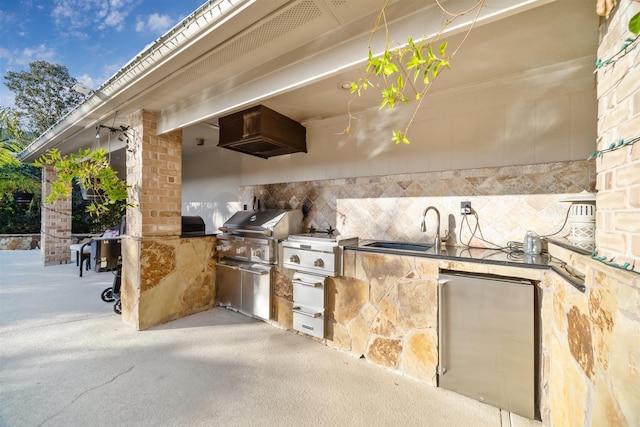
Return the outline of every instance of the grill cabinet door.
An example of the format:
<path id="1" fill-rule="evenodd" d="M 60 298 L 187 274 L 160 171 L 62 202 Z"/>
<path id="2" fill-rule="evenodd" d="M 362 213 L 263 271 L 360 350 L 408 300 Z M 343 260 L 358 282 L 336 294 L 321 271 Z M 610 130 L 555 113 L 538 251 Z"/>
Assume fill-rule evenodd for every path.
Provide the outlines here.
<path id="1" fill-rule="evenodd" d="M 217 267 L 218 304 L 239 310 L 241 307 L 241 279 L 240 272 L 237 267 L 219 263 Z"/>

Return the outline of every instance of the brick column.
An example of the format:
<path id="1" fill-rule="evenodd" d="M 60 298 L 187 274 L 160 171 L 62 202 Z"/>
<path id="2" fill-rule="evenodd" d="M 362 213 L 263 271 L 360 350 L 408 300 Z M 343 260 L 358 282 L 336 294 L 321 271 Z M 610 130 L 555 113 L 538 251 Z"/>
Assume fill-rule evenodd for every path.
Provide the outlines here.
<path id="1" fill-rule="evenodd" d="M 128 145 L 127 156 L 127 184 L 132 188 L 130 200 L 135 206 L 127 209 L 127 225 L 126 236 L 122 241 L 123 266 L 122 287 L 122 314 L 123 320 L 139 329 L 144 329 L 165 320 L 168 316 L 158 315 L 162 305 L 172 304 L 175 302 L 157 301 L 157 292 L 144 292 L 157 288 L 168 276 L 173 276 L 176 269 L 175 246 L 181 232 L 181 152 L 182 134 L 181 130 L 161 135 L 156 134 L 156 112 L 141 110 L 129 116 L 131 138 Z"/>
<path id="2" fill-rule="evenodd" d="M 625 54 L 616 55 L 627 38 L 635 37 L 627 28 L 630 18 L 640 10 L 640 2 L 621 1 L 608 19 L 601 21 L 601 40 L 598 50 L 598 59 L 615 58 L 610 64 L 600 68 L 597 73 L 598 111 L 598 150 L 604 150 L 621 140 L 627 141 L 640 136 L 640 46 L 637 41 Z M 635 271 L 640 270 L 640 141 L 633 146 L 606 152 L 596 160 L 597 176 L 597 188 L 596 245 L 599 255 L 606 255 L 620 265 L 628 262 L 636 264 Z"/>
<path id="3" fill-rule="evenodd" d="M 51 193 L 51 182 L 58 177 L 52 165 L 48 165 L 42 168 L 42 195 L 43 205 L 41 211 L 41 258 L 44 266 L 48 265 L 65 264 L 70 262 L 70 252 L 72 221 L 71 222 L 72 204 L 71 200 L 62 200 L 52 203 L 48 203 L 44 202 L 45 198 Z"/>
<path id="4" fill-rule="evenodd" d="M 162 135 L 156 135 L 156 113 L 148 111 L 140 111 L 128 117 L 135 135 L 134 140 L 130 141 L 127 157 L 127 184 L 132 186 L 135 208 L 128 211 L 127 234 L 137 237 L 166 236 L 179 236 L 181 232 L 181 190 L 182 134 L 181 130 Z"/>

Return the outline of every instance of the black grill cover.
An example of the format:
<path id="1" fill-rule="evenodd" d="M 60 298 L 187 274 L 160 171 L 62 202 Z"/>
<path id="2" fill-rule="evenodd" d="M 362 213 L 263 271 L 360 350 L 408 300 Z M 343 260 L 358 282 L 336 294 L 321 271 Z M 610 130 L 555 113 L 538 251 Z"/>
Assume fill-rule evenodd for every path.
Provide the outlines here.
<path id="1" fill-rule="evenodd" d="M 182 232 L 181 236 L 205 236 L 205 224 L 203 220 L 200 216 L 182 216 Z"/>

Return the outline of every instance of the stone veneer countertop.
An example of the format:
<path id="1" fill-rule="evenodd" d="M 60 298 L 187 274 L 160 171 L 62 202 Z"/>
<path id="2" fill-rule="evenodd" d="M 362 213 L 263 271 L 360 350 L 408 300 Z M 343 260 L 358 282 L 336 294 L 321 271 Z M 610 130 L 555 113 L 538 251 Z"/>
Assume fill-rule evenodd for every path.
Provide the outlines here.
<path id="1" fill-rule="evenodd" d="M 563 267 L 563 262 L 552 257 L 547 252 L 539 255 L 531 255 L 507 250 L 486 248 L 470 248 L 459 246 L 442 246 L 439 251 L 432 247 L 425 251 L 418 251 L 394 249 L 366 246 L 378 240 L 363 240 L 356 246 L 345 246 L 345 250 L 373 252 L 406 256 L 412 256 L 488 264 L 500 265 L 524 268 L 545 269 L 551 269 L 558 273 L 580 291 L 585 292 L 584 281 L 568 273 Z"/>

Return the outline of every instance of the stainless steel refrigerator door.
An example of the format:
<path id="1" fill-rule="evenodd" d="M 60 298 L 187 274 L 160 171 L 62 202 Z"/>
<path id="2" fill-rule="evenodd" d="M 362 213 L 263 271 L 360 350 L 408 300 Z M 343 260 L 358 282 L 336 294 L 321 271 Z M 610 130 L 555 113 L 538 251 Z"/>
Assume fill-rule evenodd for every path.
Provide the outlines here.
<path id="1" fill-rule="evenodd" d="M 459 275 L 441 275 L 439 283 L 440 337 L 439 386 L 532 419 L 535 417 L 535 379 L 534 310 L 534 286 L 529 282 L 519 282 Z"/>

